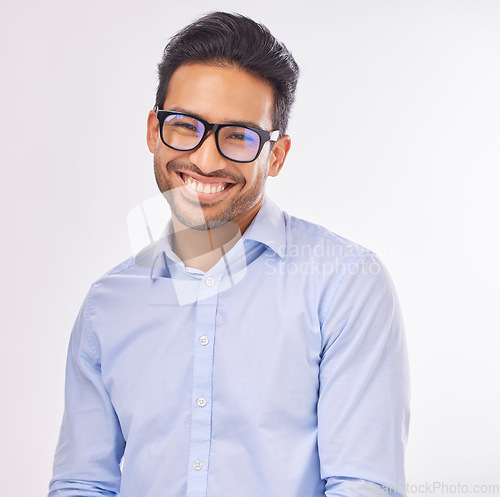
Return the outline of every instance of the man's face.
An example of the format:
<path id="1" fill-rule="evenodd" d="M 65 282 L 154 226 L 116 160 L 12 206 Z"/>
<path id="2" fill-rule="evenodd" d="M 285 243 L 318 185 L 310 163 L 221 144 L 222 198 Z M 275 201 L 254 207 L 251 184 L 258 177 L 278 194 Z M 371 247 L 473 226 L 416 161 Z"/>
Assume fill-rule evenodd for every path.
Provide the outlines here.
<path id="1" fill-rule="evenodd" d="M 256 160 L 250 163 L 237 163 L 224 158 L 217 150 L 214 133 L 210 132 L 204 142 L 196 150 L 188 152 L 176 151 L 164 145 L 159 135 L 158 122 L 155 112 L 151 111 L 148 118 L 148 146 L 154 157 L 154 170 L 158 186 L 169 202 L 173 214 L 185 226 L 198 229 L 216 228 L 230 221 L 237 223 L 243 232 L 262 204 L 266 180 L 269 175 L 277 176 L 290 146 L 289 136 L 280 139 L 270 154 L 271 143 L 267 142 Z M 274 99 L 273 90 L 269 84 L 238 68 L 214 66 L 196 63 L 182 66 L 175 71 L 170 81 L 163 109 L 191 114 L 212 123 L 233 123 L 244 122 L 267 131 L 272 131 L 272 118 Z M 225 189 L 215 193 L 201 193 L 199 184 L 212 186 L 225 185 Z"/>

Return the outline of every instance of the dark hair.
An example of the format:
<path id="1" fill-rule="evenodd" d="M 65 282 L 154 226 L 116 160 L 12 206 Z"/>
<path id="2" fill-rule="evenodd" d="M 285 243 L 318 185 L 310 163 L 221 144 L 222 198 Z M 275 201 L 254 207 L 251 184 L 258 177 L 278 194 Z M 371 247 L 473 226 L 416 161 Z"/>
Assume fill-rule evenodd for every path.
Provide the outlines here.
<path id="1" fill-rule="evenodd" d="M 234 65 L 267 82 L 273 88 L 274 96 L 273 127 L 280 130 L 280 136 L 286 132 L 291 108 L 295 98 L 295 92 L 299 75 L 299 68 L 293 57 L 284 44 L 275 39 L 267 27 L 242 15 L 222 12 L 214 12 L 200 18 L 184 28 L 171 38 L 164 50 L 162 61 L 158 66 L 159 80 L 156 97 L 155 109 L 162 109 L 167 94 L 168 84 L 175 70 L 184 64 L 200 62 L 209 64 Z"/>

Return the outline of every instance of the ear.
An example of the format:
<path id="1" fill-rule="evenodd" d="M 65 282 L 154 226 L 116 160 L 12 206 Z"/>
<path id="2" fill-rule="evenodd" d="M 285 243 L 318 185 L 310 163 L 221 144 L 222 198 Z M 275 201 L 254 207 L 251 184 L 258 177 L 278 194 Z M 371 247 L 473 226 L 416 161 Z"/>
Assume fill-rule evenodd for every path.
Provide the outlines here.
<path id="1" fill-rule="evenodd" d="M 148 147 L 151 153 L 154 153 L 157 145 L 159 135 L 159 131 L 158 126 L 159 126 L 159 122 L 156 116 L 156 112 L 153 110 L 151 110 L 148 115 L 147 124 L 147 141 Z"/>
<path id="2" fill-rule="evenodd" d="M 272 176 L 274 177 L 278 175 L 284 163 L 286 157 L 291 147 L 291 138 L 287 135 L 282 136 L 284 137 L 279 138 L 277 142 L 275 143 L 270 155 L 269 162 L 269 167 L 268 176 Z"/>

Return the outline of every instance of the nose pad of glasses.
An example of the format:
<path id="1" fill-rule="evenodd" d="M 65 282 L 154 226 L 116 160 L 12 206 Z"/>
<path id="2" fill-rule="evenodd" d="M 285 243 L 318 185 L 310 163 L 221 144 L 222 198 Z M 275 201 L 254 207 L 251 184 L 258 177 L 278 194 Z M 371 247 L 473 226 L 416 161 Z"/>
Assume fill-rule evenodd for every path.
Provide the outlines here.
<path id="1" fill-rule="evenodd" d="M 212 134 L 214 137 L 214 144 L 215 142 L 215 133 L 213 130 L 209 130 L 202 139 L 199 144 L 197 148 L 200 147 Z"/>
<path id="2" fill-rule="evenodd" d="M 219 148 L 217 142 L 217 134 L 216 130 L 210 129 L 203 138 L 193 152 L 197 150 L 208 140 L 210 141 L 213 140 L 212 143 L 215 149 L 215 150 L 219 151 Z"/>
<path id="3" fill-rule="evenodd" d="M 200 142 L 196 148 L 191 151 L 191 161 L 199 167 L 203 172 L 208 172 L 212 169 L 219 169 L 221 166 L 219 161 L 223 158 L 219 151 L 216 141 L 216 133 L 210 129 Z M 207 146 L 203 147 L 206 141 L 212 142 Z"/>

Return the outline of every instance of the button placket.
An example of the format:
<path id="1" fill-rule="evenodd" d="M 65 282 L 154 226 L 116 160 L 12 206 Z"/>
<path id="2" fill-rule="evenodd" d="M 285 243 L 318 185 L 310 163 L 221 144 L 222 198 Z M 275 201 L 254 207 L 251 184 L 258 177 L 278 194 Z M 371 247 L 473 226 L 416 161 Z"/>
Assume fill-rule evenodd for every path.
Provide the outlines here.
<path id="1" fill-rule="evenodd" d="M 211 432 L 212 428 L 212 413 L 211 404 L 215 334 L 215 327 L 218 298 L 218 291 L 221 279 L 220 275 L 213 275 L 200 280 L 196 308 L 196 335 L 194 345 L 194 352 L 191 421 L 191 431 L 189 455 L 190 467 L 188 472 L 187 497 L 197 497 L 201 495 L 206 495 L 207 473 L 209 464 Z"/>

